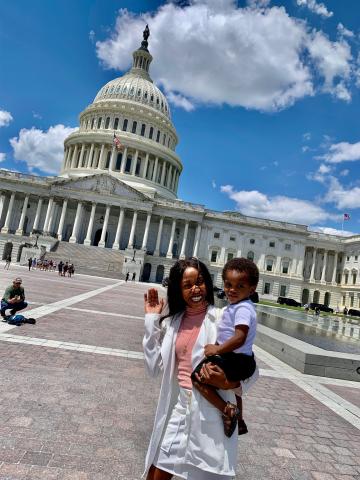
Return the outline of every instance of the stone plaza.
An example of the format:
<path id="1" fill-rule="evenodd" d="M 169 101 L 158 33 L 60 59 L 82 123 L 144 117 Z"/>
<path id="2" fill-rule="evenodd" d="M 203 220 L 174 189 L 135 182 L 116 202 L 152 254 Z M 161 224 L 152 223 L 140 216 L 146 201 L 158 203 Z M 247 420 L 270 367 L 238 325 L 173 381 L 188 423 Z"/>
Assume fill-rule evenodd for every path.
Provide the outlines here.
<path id="1" fill-rule="evenodd" d="M 12 327 L 5 323 L 0 324 L 1 385 L 0 402 L 0 480 L 140 480 L 145 454 L 150 435 L 160 382 L 147 377 L 144 368 L 141 343 L 143 332 L 143 295 L 149 284 L 75 274 L 74 278 L 59 277 L 57 272 L 31 271 L 24 267 L 12 266 L 8 272 L 0 263 L 2 273 L 0 287 L 3 291 L 15 276 L 21 276 L 29 304 L 28 315 L 37 318 L 37 324 Z M 360 480 L 360 459 L 358 452 L 360 437 L 360 383 L 305 375 L 286 365 L 260 348 L 256 348 L 261 377 L 245 399 L 245 416 L 250 433 L 239 438 L 238 473 L 236 479 L 256 480 L 269 479 L 294 480 Z"/>

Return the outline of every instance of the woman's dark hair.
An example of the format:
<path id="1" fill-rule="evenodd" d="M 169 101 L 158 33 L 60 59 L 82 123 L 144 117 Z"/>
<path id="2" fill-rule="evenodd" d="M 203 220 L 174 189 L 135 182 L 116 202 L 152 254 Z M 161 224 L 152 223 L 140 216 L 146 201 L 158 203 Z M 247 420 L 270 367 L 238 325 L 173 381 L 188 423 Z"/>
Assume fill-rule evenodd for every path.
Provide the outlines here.
<path id="1" fill-rule="evenodd" d="M 203 277 L 206 288 L 206 301 L 212 306 L 214 302 L 213 283 L 209 272 L 205 264 L 200 261 L 196 258 L 193 257 L 185 260 L 179 260 L 171 267 L 168 280 L 167 297 L 169 311 L 165 316 L 161 318 L 161 322 L 166 317 L 172 316 L 185 310 L 186 304 L 183 298 L 181 288 L 181 283 L 185 270 L 190 267 L 197 269 L 200 275 Z"/>

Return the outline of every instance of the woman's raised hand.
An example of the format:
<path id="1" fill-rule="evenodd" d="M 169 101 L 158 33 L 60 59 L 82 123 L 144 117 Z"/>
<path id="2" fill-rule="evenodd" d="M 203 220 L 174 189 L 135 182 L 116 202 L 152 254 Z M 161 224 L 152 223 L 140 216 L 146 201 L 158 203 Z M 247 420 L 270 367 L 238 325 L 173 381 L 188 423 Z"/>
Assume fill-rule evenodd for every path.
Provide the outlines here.
<path id="1" fill-rule="evenodd" d="M 152 313 L 161 314 L 164 307 L 164 299 L 159 299 L 158 293 L 157 289 L 153 288 L 152 288 L 148 290 L 148 292 L 144 294 L 144 301 L 145 313 Z"/>

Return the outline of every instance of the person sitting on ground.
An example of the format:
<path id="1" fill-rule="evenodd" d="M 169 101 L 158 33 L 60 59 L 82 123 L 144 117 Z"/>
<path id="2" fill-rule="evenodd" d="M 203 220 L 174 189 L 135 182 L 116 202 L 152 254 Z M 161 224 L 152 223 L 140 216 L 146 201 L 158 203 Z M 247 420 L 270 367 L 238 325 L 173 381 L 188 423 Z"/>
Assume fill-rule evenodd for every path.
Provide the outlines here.
<path id="1" fill-rule="evenodd" d="M 225 402 L 214 387 L 206 385 L 203 369 L 210 362 L 221 367 L 229 381 L 243 381 L 251 377 L 257 368 L 253 352 L 253 345 L 256 334 L 257 322 L 256 311 L 250 297 L 255 292 L 259 279 L 259 271 L 254 262 L 245 258 L 233 258 L 226 263 L 223 269 L 222 276 L 224 284 L 224 290 L 229 304 L 223 311 L 222 317 L 218 324 L 218 334 L 216 344 L 207 344 L 204 349 L 205 359 L 195 369 L 191 377 L 194 385 L 208 401 L 222 412 L 225 435 L 231 437 L 237 425 L 239 435 L 247 433 L 247 427 L 242 417 L 242 401 L 241 396 L 236 395 L 236 405 L 229 402 Z"/>
<path id="2" fill-rule="evenodd" d="M 11 308 L 10 314 L 13 315 L 17 312 L 26 308 L 28 304 L 25 301 L 25 294 L 24 289 L 22 286 L 22 279 L 18 277 L 14 279 L 13 284 L 6 288 L 5 292 L 1 301 L 1 315 L 4 319 L 6 316 L 6 310 Z"/>

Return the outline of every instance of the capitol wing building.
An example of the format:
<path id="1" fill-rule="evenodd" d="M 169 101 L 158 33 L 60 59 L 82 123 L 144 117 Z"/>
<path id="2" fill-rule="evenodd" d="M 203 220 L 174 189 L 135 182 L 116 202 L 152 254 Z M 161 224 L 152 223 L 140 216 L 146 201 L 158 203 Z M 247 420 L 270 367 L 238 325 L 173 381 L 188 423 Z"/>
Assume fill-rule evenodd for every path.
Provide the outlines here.
<path id="1" fill-rule="evenodd" d="M 291 297 L 303 303 L 314 301 L 334 306 L 360 308 L 360 281 L 359 274 L 360 236 L 346 238 L 312 232 L 304 225 L 248 217 L 234 211 L 219 212 L 207 209 L 201 204 L 187 203 L 176 198 L 183 165 L 176 153 L 178 139 L 166 97 L 154 84 L 149 73 L 152 57 L 148 49 L 148 31 L 145 30 L 141 47 L 133 53 L 133 66 L 125 75 L 109 82 L 99 91 L 94 100 L 80 115 L 79 129 L 65 140 L 62 168 L 59 177 L 43 177 L 0 170 L 0 255 L 3 260 L 10 255 L 13 262 L 25 263 L 30 256 L 73 262 L 78 272 L 122 278 L 128 273 L 137 280 L 160 282 L 167 276 L 174 259 L 197 256 L 208 265 L 215 284 L 221 286 L 221 272 L 226 261 L 236 256 L 243 256 L 253 260 L 260 269 L 259 296 L 272 301 L 279 296 Z"/>

